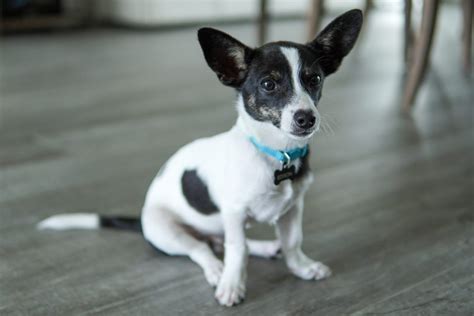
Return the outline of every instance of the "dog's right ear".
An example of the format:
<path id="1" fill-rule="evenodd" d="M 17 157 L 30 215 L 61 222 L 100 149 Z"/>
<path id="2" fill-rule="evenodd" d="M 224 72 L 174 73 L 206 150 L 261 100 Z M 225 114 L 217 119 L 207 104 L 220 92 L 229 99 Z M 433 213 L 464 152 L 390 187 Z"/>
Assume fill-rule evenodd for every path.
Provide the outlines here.
<path id="1" fill-rule="evenodd" d="M 198 38 L 207 63 L 211 69 L 215 72 L 220 81 L 225 85 L 237 88 L 241 86 L 245 79 L 247 74 L 250 61 L 252 56 L 253 50 L 227 34 L 218 30 L 210 28 L 201 28 L 198 32 Z"/>

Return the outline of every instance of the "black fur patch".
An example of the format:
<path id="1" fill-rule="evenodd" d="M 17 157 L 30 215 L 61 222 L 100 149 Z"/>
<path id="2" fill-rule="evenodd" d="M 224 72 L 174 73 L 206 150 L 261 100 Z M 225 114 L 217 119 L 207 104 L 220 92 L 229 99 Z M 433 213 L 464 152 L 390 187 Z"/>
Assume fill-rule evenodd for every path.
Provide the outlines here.
<path id="1" fill-rule="evenodd" d="M 196 170 L 186 170 L 183 174 L 181 180 L 182 190 L 185 197 L 190 206 L 191 206 L 199 212 L 205 215 L 210 215 L 219 212 L 218 208 L 212 200 L 209 194 L 207 186 L 198 175 Z"/>
<path id="2" fill-rule="evenodd" d="M 322 58 L 321 55 L 316 52 L 312 49 L 307 46 L 303 46 L 298 48 L 298 52 L 300 57 L 301 67 L 299 74 L 300 83 L 314 102 L 316 107 L 322 95 L 321 93 L 322 91 L 325 75 L 321 67 L 320 62 Z M 323 81 L 318 85 L 311 85 L 310 82 L 311 78 L 315 75 L 319 75 Z"/>
<path id="3" fill-rule="evenodd" d="M 255 51 L 247 78 L 241 89 L 245 108 L 248 114 L 257 121 L 270 122 L 277 127 L 280 127 L 282 110 L 290 101 L 293 96 L 294 91 L 291 76 L 291 69 L 286 58 L 280 50 L 280 45 L 272 44 L 268 44 Z M 261 86 L 261 81 L 267 78 L 269 78 L 275 82 L 277 86 L 274 92 L 265 92 Z"/>

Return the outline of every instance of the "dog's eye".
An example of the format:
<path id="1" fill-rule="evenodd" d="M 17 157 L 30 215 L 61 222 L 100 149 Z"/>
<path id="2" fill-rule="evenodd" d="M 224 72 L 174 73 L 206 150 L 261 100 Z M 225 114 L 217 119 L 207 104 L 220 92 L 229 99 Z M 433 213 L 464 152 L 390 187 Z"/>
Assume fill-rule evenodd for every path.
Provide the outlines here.
<path id="1" fill-rule="evenodd" d="M 322 80 L 321 76 L 316 74 L 317 75 L 314 75 L 310 78 L 309 83 L 312 86 L 318 86 L 320 85 Z"/>
<path id="2" fill-rule="evenodd" d="M 268 92 L 274 91 L 276 87 L 276 83 L 273 80 L 269 79 L 263 79 L 260 84 L 263 89 Z"/>

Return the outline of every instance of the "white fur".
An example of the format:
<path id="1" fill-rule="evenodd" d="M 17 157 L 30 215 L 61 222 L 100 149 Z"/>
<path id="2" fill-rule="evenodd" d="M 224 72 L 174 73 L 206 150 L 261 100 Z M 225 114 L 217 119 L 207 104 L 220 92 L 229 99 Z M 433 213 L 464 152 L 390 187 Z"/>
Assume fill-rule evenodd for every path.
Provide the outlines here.
<path id="1" fill-rule="evenodd" d="M 97 214 L 85 213 L 74 213 L 72 214 L 60 214 L 52 216 L 38 223 L 37 226 L 38 229 L 62 230 L 73 229 L 95 229 L 99 228 L 99 217 Z"/>

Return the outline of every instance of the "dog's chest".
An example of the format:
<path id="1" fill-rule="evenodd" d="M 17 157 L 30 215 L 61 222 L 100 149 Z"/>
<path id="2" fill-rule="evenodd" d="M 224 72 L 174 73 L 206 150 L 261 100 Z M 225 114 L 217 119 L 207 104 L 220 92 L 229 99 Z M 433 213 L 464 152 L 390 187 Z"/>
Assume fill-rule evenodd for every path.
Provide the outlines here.
<path id="1" fill-rule="evenodd" d="M 275 223 L 278 219 L 281 216 L 285 213 L 292 207 L 303 192 L 301 183 L 295 183 L 289 180 L 281 182 L 279 185 L 267 188 L 256 194 L 249 204 L 248 212 L 250 217 L 260 222 L 266 222 Z"/>

